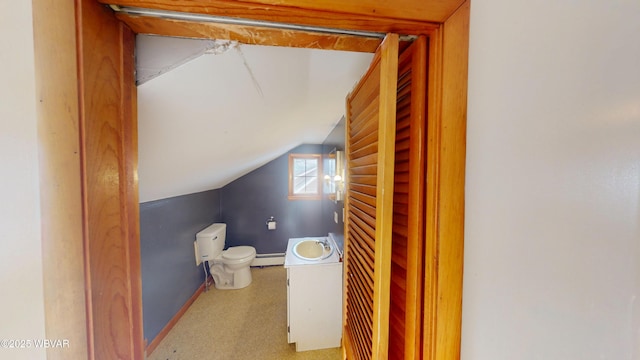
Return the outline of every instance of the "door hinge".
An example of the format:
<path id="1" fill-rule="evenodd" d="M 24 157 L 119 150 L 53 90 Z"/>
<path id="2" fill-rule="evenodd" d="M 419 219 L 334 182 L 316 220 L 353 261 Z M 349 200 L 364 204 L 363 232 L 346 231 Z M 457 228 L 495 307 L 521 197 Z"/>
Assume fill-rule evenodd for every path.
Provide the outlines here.
<path id="1" fill-rule="evenodd" d="M 290 333 L 290 326 L 287 326 L 287 332 Z"/>

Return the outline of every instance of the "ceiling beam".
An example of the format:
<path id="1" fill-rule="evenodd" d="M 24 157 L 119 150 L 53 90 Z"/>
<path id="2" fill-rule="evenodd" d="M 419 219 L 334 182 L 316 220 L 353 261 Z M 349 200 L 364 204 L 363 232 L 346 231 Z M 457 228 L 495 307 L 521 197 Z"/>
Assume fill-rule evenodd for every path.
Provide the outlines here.
<path id="1" fill-rule="evenodd" d="M 382 6 L 380 1 L 372 0 L 331 1 L 285 0 L 247 0 L 243 1 L 231 0 L 97 0 L 105 4 L 141 8 L 247 19 L 280 23 L 285 23 L 341 29 L 380 32 L 386 33 L 391 32 L 403 35 L 412 35 L 427 34 L 438 28 L 438 23 L 443 21 L 463 1 L 457 0 L 398 0 L 391 5 Z M 140 29 L 145 33 L 151 33 L 152 29 Z"/>
<path id="2" fill-rule="evenodd" d="M 277 46 L 362 52 L 374 52 L 382 40 L 375 38 L 367 38 L 351 35 L 325 34 L 296 30 L 286 30 L 243 25 L 225 24 L 210 22 L 198 22 L 150 17 L 134 16 L 118 12 L 117 17 L 131 28 L 135 33 L 192 38 L 233 40 L 244 44 Z"/>

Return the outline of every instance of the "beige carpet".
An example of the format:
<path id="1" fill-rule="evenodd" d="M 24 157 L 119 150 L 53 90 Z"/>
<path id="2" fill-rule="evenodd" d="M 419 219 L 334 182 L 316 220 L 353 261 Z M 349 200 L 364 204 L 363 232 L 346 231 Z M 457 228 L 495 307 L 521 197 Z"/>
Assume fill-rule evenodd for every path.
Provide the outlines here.
<path id="1" fill-rule="evenodd" d="M 211 286 L 208 291 L 201 294 L 156 349 L 147 359 L 154 360 L 225 360 L 246 359 L 269 360 L 294 359 L 326 360 L 341 359 L 341 352 L 339 348 L 299 352 L 295 352 L 295 344 L 287 344 L 287 331 L 286 271 L 281 265 L 262 268 L 251 268 L 253 281 L 247 288 L 236 290 L 219 290 Z"/>

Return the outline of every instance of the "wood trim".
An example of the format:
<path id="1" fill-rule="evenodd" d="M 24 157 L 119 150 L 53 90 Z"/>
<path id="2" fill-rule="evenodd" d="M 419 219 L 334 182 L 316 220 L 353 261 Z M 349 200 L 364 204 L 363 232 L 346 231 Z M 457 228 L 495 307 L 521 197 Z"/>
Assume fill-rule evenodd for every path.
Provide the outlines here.
<path id="1" fill-rule="evenodd" d="M 423 340 L 422 358 L 431 360 L 435 359 L 436 313 L 438 300 L 437 295 L 438 273 L 438 235 L 439 215 L 438 211 L 440 187 L 440 157 L 441 143 L 440 139 L 442 104 L 442 32 L 440 29 L 431 34 L 429 41 L 429 58 L 427 102 L 427 157 L 426 174 L 428 184 L 426 190 L 425 248 L 424 279 Z"/>
<path id="2" fill-rule="evenodd" d="M 137 173 L 138 167 L 138 154 L 137 89 L 134 81 L 130 80 L 135 78 L 135 58 L 129 54 L 135 54 L 135 34 L 125 24 L 119 23 L 120 36 L 123 40 L 120 50 L 121 66 L 121 74 L 120 83 L 122 96 L 121 100 L 121 127 L 120 131 L 122 135 L 121 150 L 124 157 L 122 164 L 123 179 L 125 183 L 121 188 L 127 211 L 123 211 L 123 221 L 126 225 L 126 232 L 128 236 L 125 240 L 128 246 L 126 254 L 129 278 L 128 283 L 130 310 L 128 315 L 131 319 L 133 326 L 130 331 L 134 357 L 138 354 L 142 354 L 144 350 L 141 268 L 140 230 L 139 207 L 139 190 Z"/>
<path id="3" fill-rule="evenodd" d="M 276 46 L 362 52 L 374 52 L 382 40 L 375 38 L 366 38 L 349 35 L 334 35 L 292 30 L 283 30 L 248 26 L 195 22 L 117 14 L 118 18 L 127 24 L 137 33 L 149 33 L 157 35 L 207 39 L 220 39 L 237 41 L 244 44 Z"/>
<path id="4" fill-rule="evenodd" d="M 423 355 L 426 360 L 460 359 L 462 296 L 462 282 L 464 235 L 464 181 L 466 150 L 466 120 L 469 19 L 470 2 L 466 1 L 431 38 L 430 53 L 428 160 L 427 175 L 429 180 L 427 194 L 427 245 L 425 250 L 426 268 L 425 280 L 424 331 Z"/>
<path id="5" fill-rule="evenodd" d="M 405 18 L 399 17 L 390 12 L 377 10 L 375 6 L 371 6 L 368 11 L 353 12 L 344 5 L 348 2 L 338 2 L 334 4 L 330 4 L 325 1 L 317 2 L 313 1 L 305 3 L 298 0 L 289 0 L 287 5 L 281 1 L 261 2 L 257 1 L 215 0 L 201 0 L 195 1 L 181 0 L 97 0 L 103 3 L 133 7 L 239 18 L 273 22 L 344 29 L 370 31 L 385 33 L 391 32 L 401 34 L 422 34 L 438 27 L 437 23 L 445 20 L 460 4 L 461 0 L 429 0 L 438 3 L 444 8 L 450 8 L 450 12 L 445 10 L 438 20 L 412 19 L 424 15 L 435 15 L 433 13 L 417 11 L 416 8 L 422 8 L 425 2 L 417 0 L 401 0 L 412 4 L 404 6 L 389 3 L 388 7 L 395 11 L 404 11 L 409 15 Z M 363 1 L 350 1 L 352 5 Z M 380 4 L 382 3 L 374 0 L 368 0 Z M 143 33 L 151 33 L 149 29 Z"/>
<path id="6" fill-rule="evenodd" d="M 421 1 L 407 0 L 396 0 L 389 2 L 374 0 L 348 1 L 334 0 L 246 0 L 254 3 L 271 5 L 278 4 L 315 9 L 331 9 L 337 12 L 342 12 L 354 14 L 375 15 L 403 19 L 409 19 L 421 21 L 442 21 L 459 6 L 460 1 L 426 0 Z"/>
<path id="7" fill-rule="evenodd" d="M 466 143 L 467 97 L 469 27 L 470 2 L 466 1 L 444 24 L 442 81 L 443 85 L 442 106 L 440 173 L 439 219 L 438 231 L 439 235 L 438 298 L 436 350 L 435 359 L 459 359 L 461 339 L 463 261 L 464 249 L 464 203 Z"/>
<path id="8" fill-rule="evenodd" d="M 87 295 L 89 358 L 102 359 L 142 359 L 144 354 L 142 328 L 142 314 L 140 278 L 140 256 L 137 179 L 135 175 L 137 164 L 137 148 L 133 54 L 134 48 L 134 33 L 124 24 L 116 19 L 110 10 L 93 1 L 84 0 L 76 3 L 79 69 L 81 165 L 83 181 L 85 274 Z"/>
<path id="9" fill-rule="evenodd" d="M 146 347 L 145 353 L 147 357 L 158 347 L 160 343 L 183 316 L 189 308 L 204 291 L 205 287 L 205 283 L 203 283 L 194 293 L 183 305 L 178 311 L 163 328 L 158 334 Z M 211 284 L 213 284 L 213 280 L 210 275 L 207 280 Z"/>

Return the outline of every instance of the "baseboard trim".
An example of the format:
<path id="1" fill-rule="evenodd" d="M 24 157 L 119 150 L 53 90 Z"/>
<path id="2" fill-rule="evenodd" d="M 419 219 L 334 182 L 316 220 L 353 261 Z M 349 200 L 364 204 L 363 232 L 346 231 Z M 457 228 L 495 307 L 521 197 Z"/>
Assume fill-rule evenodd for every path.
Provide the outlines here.
<path id="1" fill-rule="evenodd" d="M 268 254 L 257 254 L 250 266 L 255 267 L 264 266 L 283 265 L 285 258 L 285 253 L 272 253 Z"/>
<path id="2" fill-rule="evenodd" d="M 158 334 L 146 347 L 145 352 L 147 357 L 156 349 L 159 344 L 180 319 L 197 298 L 204 290 L 205 284 L 203 283 L 189 299 L 185 303 L 180 309 L 165 326 Z M 211 284 L 213 284 L 213 281 L 210 276 L 207 281 Z"/>

